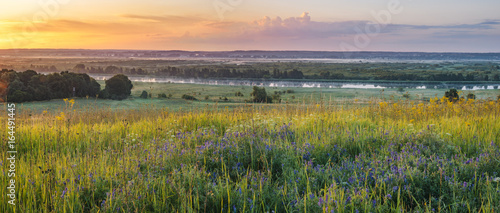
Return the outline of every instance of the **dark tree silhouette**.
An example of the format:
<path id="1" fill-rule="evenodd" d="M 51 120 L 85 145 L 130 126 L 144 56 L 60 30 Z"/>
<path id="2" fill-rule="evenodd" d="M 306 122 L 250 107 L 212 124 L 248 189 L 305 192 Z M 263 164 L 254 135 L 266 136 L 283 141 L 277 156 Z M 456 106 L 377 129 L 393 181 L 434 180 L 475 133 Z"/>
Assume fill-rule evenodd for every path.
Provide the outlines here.
<path id="1" fill-rule="evenodd" d="M 107 98 L 117 100 L 121 100 L 125 99 L 129 97 L 131 93 L 131 89 L 133 88 L 132 82 L 128 79 L 128 77 L 122 74 L 118 74 L 105 81 L 105 88 L 98 97 L 105 98 Z"/>

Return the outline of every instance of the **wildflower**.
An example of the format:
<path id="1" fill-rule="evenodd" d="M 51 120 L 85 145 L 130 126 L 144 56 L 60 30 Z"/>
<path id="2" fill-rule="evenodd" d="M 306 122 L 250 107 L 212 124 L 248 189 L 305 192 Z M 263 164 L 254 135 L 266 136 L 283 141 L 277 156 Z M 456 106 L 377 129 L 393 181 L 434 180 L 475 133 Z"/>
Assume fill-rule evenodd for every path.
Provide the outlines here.
<path id="1" fill-rule="evenodd" d="M 66 117 L 64 112 L 62 112 L 61 111 L 60 116 L 56 116 L 56 119 L 62 121 L 63 119 L 64 121 Z"/>
<path id="2" fill-rule="evenodd" d="M 389 199 L 393 198 L 392 197 L 391 194 L 387 194 L 385 197 Z"/>
<path id="3" fill-rule="evenodd" d="M 67 188 L 65 188 L 62 193 L 61 198 L 65 198 L 64 197 L 67 191 Z"/>
<path id="4" fill-rule="evenodd" d="M 492 180 L 495 182 L 500 182 L 500 177 L 497 177 Z"/>

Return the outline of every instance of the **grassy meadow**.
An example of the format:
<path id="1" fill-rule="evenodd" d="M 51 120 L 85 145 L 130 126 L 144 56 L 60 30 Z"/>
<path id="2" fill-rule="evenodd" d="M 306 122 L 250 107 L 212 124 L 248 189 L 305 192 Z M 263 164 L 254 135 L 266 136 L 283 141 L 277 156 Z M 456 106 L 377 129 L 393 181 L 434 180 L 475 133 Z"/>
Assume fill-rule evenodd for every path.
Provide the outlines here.
<path id="1" fill-rule="evenodd" d="M 229 108 L 236 108 L 251 105 L 244 102 L 252 97 L 249 96 L 252 91 L 252 86 L 237 86 L 215 85 L 161 83 L 160 83 L 134 82 L 134 87 L 132 90 L 131 98 L 123 101 L 107 100 L 97 99 L 94 97 L 75 99 L 79 103 L 74 105 L 74 109 L 83 110 L 94 108 L 95 110 L 106 109 L 133 110 L 135 109 L 150 108 L 158 109 L 167 107 L 173 111 L 181 110 Z M 440 97 L 445 93 L 446 89 L 404 89 L 400 92 L 397 88 L 387 89 L 359 89 L 337 88 L 305 88 L 283 87 L 266 87 L 266 92 L 271 95 L 277 92 L 281 92 L 281 101 L 280 105 L 292 104 L 293 105 L 299 104 L 306 105 L 310 104 L 339 105 L 349 106 L 353 100 L 358 100 L 355 105 L 366 105 L 372 98 L 389 101 L 412 100 L 418 103 L 422 101 L 427 102 L 431 98 Z M 19 110 L 34 114 L 46 111 L 50 113 L 58 113 L 65 108 L 65 103 L 61 100 L 50 100 L 52 101 L 29 102 L 20 104 L 18 108 Z M 491 98 L 496 100 L 496 96 L 500 95 L 499 90 L 476 90 L 474 91 L 463 91 L 461 95 L 465 96 L 469 93 L 473 93 L 479 99 L 484 99 Z M 193 101 L 185 100 L 180 97 L 185 94 L 191 95 L 199 101 Z M 143 90 L 152 95 L 151 98 L 145 99 L 139 98 Z M 166 99 L 157 97 L 162 93 L 167 95 L 171 94 L 173 97 Z M 235 96 L 236 92 L 241 92 L 244 96 Z M 105 85 L 104 81 L 97 81 L 103 86 Z M 282 93 L 290 89 L 293 93 Z M 228 101 L 224 101 L 224 97 L 228 97 Z M 408 93 L 408 98 L 404 96 Z"/>
<path id="2" fill-rule="evenodd" d="M 234 96 L 229 103 L 216 103 L 224 91 L 229 95 L 240 89 L 248 97 L 249 88 L 216 86 L 178 85 L 170 84 L 154 85 L 137 83 L 133 92 L 134 99 L 119 101 L 107 101 L 91 99 L 57 100 L 19 105 L 16 119 L 17 157 L 17 205 L 13 208 L 7 204 L 7 146 L 0 146 L 0 164 L 4 174 L 0 178 L 0 212 L 500 212 L 500 103 L 494 98 L 486 99 L 486 94 L 476 94 L 482 99 L 453 102 L 433 97 L 432 92 L 441 96 L 445 92 L 429 90 L 410 91 L 410 100 L 390 96 L 401 94 L 395 91 L 361 90 L 314 91 L 296 88 L 294 93 L 284 95 L 284 100 L 292 95 L 297 97 L 281 104 L 244 104 Z M 138 99 L 138 94 L 149 87 L 155 91 L 171 91 L 176 95 L 171 99 Z M 186 101 L 179 98 L 186 92 L 198 93 L 197 98 L 208 95 L 216 100 Z M 0 128 L 7 129 L 7 114 L 2 113 Z M 415 95 L 426 92 L 430 101 L 423 101 Z M 6 138 L 6 131 L 2 131 L 2 138 Z"/>

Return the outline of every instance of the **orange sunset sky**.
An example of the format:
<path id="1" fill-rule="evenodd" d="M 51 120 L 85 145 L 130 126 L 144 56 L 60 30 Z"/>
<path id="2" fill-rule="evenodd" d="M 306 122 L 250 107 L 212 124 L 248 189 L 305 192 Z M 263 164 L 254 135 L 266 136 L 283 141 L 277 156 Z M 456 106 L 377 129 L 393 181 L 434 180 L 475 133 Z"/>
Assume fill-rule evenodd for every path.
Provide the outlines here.
<path id="1" fill-rule="evenodd" d="M 0 49 L 23 48 L 68 48 L 101 49 L 204 50 L 218 51 L 225 50 L 313 50 L 339 51 L 343 50 L 382 51 L 500 52 L 500 1 L 494 0 L 471 1 L 461 0 L 420 1 L 400 0 L 330 0 L 326 1 L 282 0 L 147 0 L 140 1 L 117 0 L 5 0 L 0 2 L 0 28 L 2 32 L 0 39 Z"/>

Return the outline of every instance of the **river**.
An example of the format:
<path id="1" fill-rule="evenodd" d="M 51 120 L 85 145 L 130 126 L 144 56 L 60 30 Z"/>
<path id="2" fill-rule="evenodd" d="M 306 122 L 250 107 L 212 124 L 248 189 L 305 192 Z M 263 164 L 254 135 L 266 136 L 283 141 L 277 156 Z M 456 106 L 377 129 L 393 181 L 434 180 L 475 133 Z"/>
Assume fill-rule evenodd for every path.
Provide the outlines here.
<path id="1" fill-rule="evenodd" d="M 500 88 L 500 82 L 488 83 L 452 83 L 446 84 L 438 82 L 415 83 L 413 82 L 383 82 L 379 83 L 371 82 L 354 82 L 350 81 L 340 82 L 301 81 L 289 81 L 285 80 L 281 81 L 271 80 L 256 80 L 218 79 L 189 79 L 165 77 L 135 76 L 129 76 L 129 79 L 134 82 L 168 83 L 191 84 L 218 85 L 241 86 L 252 86 L 275 87 L 316 88 L 337 88 L 360 89 L 376 89 L 397 88 L 422 89 L 448 89 L 453 88 L 463 90 L 491 90 Z M 89 75 L 97 80 L 105 80 L 111 78 L 113 75 L 91 74 Z"/>

